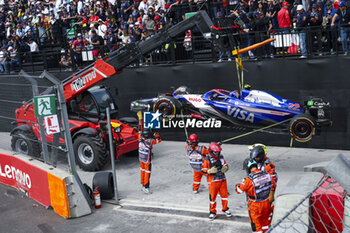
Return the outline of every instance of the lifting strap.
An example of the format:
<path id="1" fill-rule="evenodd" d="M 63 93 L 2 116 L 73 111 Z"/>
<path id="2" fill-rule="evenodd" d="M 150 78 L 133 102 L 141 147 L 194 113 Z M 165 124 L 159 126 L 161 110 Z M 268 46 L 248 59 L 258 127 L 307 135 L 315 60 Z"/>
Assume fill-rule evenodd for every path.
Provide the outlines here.
<path id="1" fill-rule="evenodd" d="M 186 122 L 184 120 L 183 110 L 181 108 L 181 113 L 182 119 L 184 123 L 184 132 L 185 130 L 186 141 L 188 141 L 188 134 L 186 126 Z"/>
<path id="2" fill-rule="evenodd" d="M 237 136 L 226 139 L 219 142 L 219 144 L 225 143 L 229 141 L 237 139 L 242 137 L 247 136 L 254 133 L 259 132 L 261 131 L 275 126 L 286 122 L 291 120 L 292 119 L 289 119 L 279 122 L 276 123 L 271 125 L 266 126 L 262 128 L 251 131 Z"/>

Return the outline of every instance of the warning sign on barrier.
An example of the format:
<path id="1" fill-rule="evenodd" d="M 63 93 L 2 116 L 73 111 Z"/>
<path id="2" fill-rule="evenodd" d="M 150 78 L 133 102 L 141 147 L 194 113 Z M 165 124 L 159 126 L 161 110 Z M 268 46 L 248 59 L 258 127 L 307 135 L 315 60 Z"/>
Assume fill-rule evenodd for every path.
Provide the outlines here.
<path id="1" fill-rule="evenodd" d="M 44 117 L 46 133 L 49 135 L 53 134 L 58 133 L 60 132 L 60 128 L 57 115 L 51 115 L 53 116 L 48 116 Z"/>

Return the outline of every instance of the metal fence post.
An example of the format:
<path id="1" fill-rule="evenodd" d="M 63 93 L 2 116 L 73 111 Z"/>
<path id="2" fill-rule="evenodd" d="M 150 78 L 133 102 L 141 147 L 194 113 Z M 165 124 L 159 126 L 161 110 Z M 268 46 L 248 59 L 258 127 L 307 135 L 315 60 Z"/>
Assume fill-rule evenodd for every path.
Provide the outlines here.
<path id="1" fill-rule="evenodd" d="M 174 65 L 176 64 L 176 60 L 175 49 L 175 41 L 171 40 L 173 41 L 169 42 L 170 55 L 171 59 L 171 63 Z"/>
<path id="2" fill-rule="evenodd" d="M 47 145 L 46 135 L 45 133 L 43 117 L 38 117 L 38 123 L 40 132 L 40 136 L 41 140 L 44 162 L 47 164 L 49 164 L 50 158 L 49 160 L 49 155 Z M 23 77 L 27 80 L 32 84 L 33 93 L 33 97 L 38 96 L 39 96 L 39 93 L 37 81 L 31 76 L 22 70 L 21 70 L 19 74 L 19 75 Z"/>
<path id="3" fill-rule="evenodd" d="M 44 70 L 47 70 L 48 68 L 47 59 L 47 55 L 45 51 L 41 52 L 43 53 L 44 63 Z"/>
<path id="4" fill-rule="evenodd" d="M 76 165 L 75 158 L 70 130 L 68 118 L 68 113 L 66 104 L 66 100 L 64 94 L 64 89 L 62 83 L 55 77 L 46 71 L 44 71 L 41 76 L 46 78 L 57 86 L 58 99 L 61 109 L 61 115 L 63 124 L 63 128 L 65 137 L 65 141 L 67 146 L 68 152 L 68 160 L 70 167 L 70 171 L 74 177 L 85 198 L 88 203 L 91 203 L 91 200 L 76 170 Z"/>
<path id="5" fill-rule="evenodd" d="M 108 130 L 109 142 L 111 159 L 112 171 L 113 177 L 114 195 L 115 193 L 114 198 L 117 203 L 118 201 L 117 182 L 116 178 L 115 161 L 114 145 L 113 144 L 112 131 L 110 115 L 110 109 L 108 106 L 106 109 L 107 116 Z"/>

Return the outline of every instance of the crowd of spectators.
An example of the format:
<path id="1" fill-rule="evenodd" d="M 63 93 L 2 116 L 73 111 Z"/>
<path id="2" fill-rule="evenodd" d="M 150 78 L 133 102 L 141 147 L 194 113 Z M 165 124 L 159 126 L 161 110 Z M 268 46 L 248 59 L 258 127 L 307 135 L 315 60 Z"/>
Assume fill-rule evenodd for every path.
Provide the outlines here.
<path id="1" fill-rule="evenodd" d="M 319 0 L 296 0 L 292 2 L 287 1 L 265 0 L 231 1 L 218 5 L 222 9 L 212 8 L 211 15 L 213 17 L 217 16 L 219 23 L 229 25 L 226 19 L 231 18 L 232 24 L 240 25 L 240 31 L 244 33 L 247 37 L 245 45 L 249 45 L 273 37 L 282 32 L 285 36 L 289 35 L 290 40 L 296 38 L 289 47 L 288 52 L 295 53 L 301 52 L 301 58 L 305 58 L 311 53 L 319 55 L 334 54 L 338 51 L 337 46 L 339 35 L 342 43 L 342 50 L 345 56 L 349 54 L 350 30 L 350 12 L 347 1 Z M 287 53 L 287 48 L 283 46 L 273 48 L 270 46 L 265 46 L 262 51 L 265 57 L 272 57 L 276 52 Z M 294 46 L 298 47 L 295 50 L 290 48 Z M 254 56 L 251 52 L 250 56 Z"/>
<path id="2" fill-rule="evenodd" d="M 206 10 L 217 25 L 226 24 L 230 21 L 240 33 L 246 35 L 246 45 L 268 38 L 275 32 L 291 33 L 294 29 L 298 33 L 300 41 L 299 46 L 303 57 L 307 57 L 306 33 L 312 33 L 311 38 L 316 40 L 317 50 L 320 54 L 326 51 L 323 44 L 327 44 L 327 52 L 334 52 L 338 37 L 338 29 L 340 33 L 344 54 L 349 52 L 350 46 L 346 43 L 350 35 L 350 12 L 346 1 L 338 2 L 338 0 L 296 0 L 292 1 L 272 0 L 102 0 L 98 1 L 88 0 L 47 0 L 43 1 L 29 0 L 0 0 L 0 72 L 12 72 L 19 59 L 17 53 L 28 54 L 38 52 L 40 45 L 49 44 L 63 48 L 66 54 L 62 57 L 61 64 L 69 64 L 73 61 L 77 64 L 81 63 L 81 52 L 86 48 L 93 50 L 93 57 L 97 58 L 117 48 L 118 42 L 124 44 L 136 42 L 146 38 L 159 30 L 168 22 L 177 23 L 185 18 L 186 13 L 202 10 Z M 265 56 L 272 56 L 276 51 L 272 47 L 268 47 L 265 52 Z M 189 51 L 190 37 L 186 34 L 184 46 Z M 20 56 L 24 61 L 30 59 L 30 56 Z M 260 32 L 258 37 L 252 32 Z M 101 51 L 102 44 L 105 49 Z M 220 56 L 224 54 L 223 50 Z"/>

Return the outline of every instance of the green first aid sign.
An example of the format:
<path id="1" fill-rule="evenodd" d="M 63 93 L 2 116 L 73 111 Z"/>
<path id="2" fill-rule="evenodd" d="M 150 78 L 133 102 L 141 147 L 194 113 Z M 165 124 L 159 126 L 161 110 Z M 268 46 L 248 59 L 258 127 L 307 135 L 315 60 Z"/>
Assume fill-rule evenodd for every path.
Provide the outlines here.
<path id="1" fill-rule="evenodd" d="M 44 96 L 40 96 L 34 97 L 35 116 L 36 117 L 41 117 L 48 116 L 56 114 L 56 108 L 55 99 L 55 95 L 46 95 Z"/>

